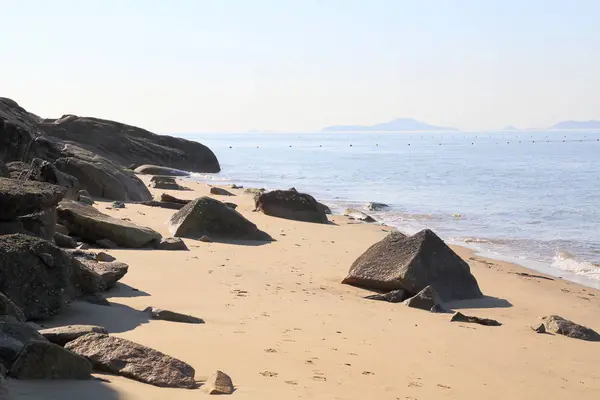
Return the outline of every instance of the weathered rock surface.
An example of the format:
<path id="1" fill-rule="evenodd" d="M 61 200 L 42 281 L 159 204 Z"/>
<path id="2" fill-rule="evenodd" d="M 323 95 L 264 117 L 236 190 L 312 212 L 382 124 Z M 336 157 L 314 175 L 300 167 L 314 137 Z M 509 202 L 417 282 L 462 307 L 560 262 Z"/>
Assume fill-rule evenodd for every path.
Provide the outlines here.
<path id="1" fill-rule="evenodd" d="M 142 165 L 136 168 L 134 172 L 141 174 L 153 175 L 162 176 L 189 176 L 190 174 L 189 172 L 172 168 L 155 165 L 151 165 L 145 164 L 147 165 Z"/>
<path id="2" fill-rule="evenodd" d="M 542 318 L 543 323 L 546 331 L 562 335 L 573 338 L 589 341 L 600 341 L 600 334 L 592 329 L 565 319 L 557 315 L 551 315 Z"/>
<path id="3" fill-rule="evenodd" d="M 33 328 L 26 324 L 18 321 L 14 318 L 10 316 L 0 316 L 0 364 L 3 364 L 8 370 L 10 368 L 20 352 L 21 352 L 25 345 L 33 341 L 40 341 L 44 342 L 47 340 Z"/>
<path id="4" fill-rule="evenodd" d="M 179 360 L 147 347 L 121 338 L 95 333 L 91 333 L 80 337 L 66 344 L 65 348 L 74 352 L 88 359 L 96 369 L 123 376 L 143 382 L 163 387 L 196 388 L 196 383 L 194 379 L 195 371 L 191 366 Z"/>
<path id="5" fill-rule="evenodd" d="M 191 200 L 186 200 L 180 199 L 171 195 L 167 193 L 162 193 L 160 199 L 161 202 L 176 203 L 178 203 L 184 205 L 188 204 Z"/>
<path id="6" fill-rule="evenodd" d="M 122 262 L 115 261 L 111 262 L 102 262 L 94 261 L 86 259 L 79 260 L 88 268 L 93 271 L 101 277 L 106 286 L 106 290 L 112 288 L 128 271 L 128 265 Z M 102 290 L 98 290 L 95 292 L 99 292 Z"/>
<path id="7" fill-rule="evenodd" d="M 223 372 L 218 370 L 207 380 L 203 386 L 203 388 L 207 393 L 212 394 L 232 394 L 234 391 L 234 387 L 231 379 L 228 375 Z"/>
<path id="8" fill-rule="evenodd" d="M 427 229 L 409 237 L 397 232 L 393 232 L 385 238 L 372 246 L 353 263 L 347 276 L 341 283 L 379 290 L 405 289 L 410 293 L 416 294 L 430 284 L 440 296 L 443 301 L 480 298 L 482 294 L 475 278 L 470 271 L 469 265 L 448 247 L 436 234 Z"/>
<path id="9" fill-rule="evenodd" d="M 17 217 L 39 212 L 55 206 L 62 200 L 66 192 L 65 188 L 51 184 L 33 181 L 23 181 L 6 178 L 0 178 L 0 220 L 4 221 L 15 220 Z"/>
<path id="10" fill-rule="evenodd" d="M 153 176 L 150 181 L 150 186 L 157 189 L 174 190 L 184 190 L 185 188 L 179 185 L 176 181 L 174 177 L 170 176 Z"/>
<path id="11" fill-rule="evenodd" d="M 329 223 L 324 210 L 312 196 L 294 191 L 284 190 L 276 190 L 274 191 L 266 192 L 259 195 L 255 200 L 257 210 L 262 212 L 267 215 L 282 218 L 307 222 L 322 223 Z"/>
<path id="12" fill-rule="evenodd" d="M 63 248 L 73 249 L 77 247 L 77 242 L 72 238 L 71 237 L 58 232 L 55 232 L 53 236 L 54 243 L 58 246 L 58 247 Z"/>
<path id="13" fill-rule="evenodd" d="M 209 197 L 202 197 L 195 199 L 173 215 L 168 222 L 169 230 L 174 236 L 178 237 L 199 238 L 205 235 L 209 235 L 214 238 L 231 239 L 243 239 L 250 240 L 271 241 L 272 239 L 268 234 L 260 230 L 251 222 L 235 210 L 228 207 L 223 203 Z"/>
<path id="14" fill-rule="evenodd" d="M 403 301 L 412 295 L 403 289 L 399 289 L 388 292 L 389 293 L 377 294 L 369 295 L 364 298 L 374 300 L 385 301 L 393 303 L 398 303 Z"/>
<path id="15" fill-rule="evenodd" d="M 35 237 L 19 234 L 0 236 L 0 291 L 13 301 L 23 312 L 27 319 L 42 319 L 58 313 L 73 299 L 76 292 L 72 285 L 72 276 L 79 263 L 70 256 L 49 242 Z"/>
<path id="16" fill-rule="evenodd" d="M 344 212 L 344 215 L 350 218 L 350 219 L 357 220 L 370 223 L 373 222 L 377 222 L 374 218 L 359 210 L 358 210 L 350 208 Z"/>
<path id="17" fill-rule="evenodd" d="M 10 316 L 15 318 L 19 322 L 25 322 L 26 319 L 21 309 L 17 306 L 7 297 L 2 293 L 0 293 L 0 316 Z"/>
<path id="18" fill-rule="evenodd" d="M 91 333 L 108 334 L 107 330 L 103 327 L 92 325 L 70 325 L 66 326 L 62 326 L 51 328 L 43 329 L 38 332 L 50 342 L 58 345 L 63 346 L 67 343 L 87 334 Z"/>
<path id="19" fill-rule="evenodd" d="M 213 187 L 210 188 L 210 193 L 215 195 L 230 196 L 235 196 L 234 194 L 230 192 L 225 189 L 213 186 Z"/>
<path id="20" fill-rule="evenodd" d="M 116 260 L 116 258 L 105 252 L 101 251 L 95 254 L 95 260 L 103 262 L 111 262 Z"/>
<path id="21" fill-rule="evenodd" d="M 65 349 L 55 344 L 46 342 L 30 342 L 25 346 L 12 366 L 10 370 L 10 376 L 19 379 L 88 379 L 91 377 L 92 367 L 90 362 L 84 358 Z"/>
<path id="22" fill-rule="evenodd" d="M 501 326 L 502 324 L 496 320 L 485 318 L 481 318 L 473 316 L 468 316 L 463 314 L 457 311 L 451 318 L 451 322 L 459 322 L 474 323 L 486 326 Z"/>
<path id="23" fill-rule="evenodd" d="M 112 241 L 108 239 L 100 239 L 95 241 L 96 246 L 107 249 L 117 249 L 119 246 L 115 243 Z"/>
<path id="24" fill-rule="evenodd" d="M 435 289 L 430 286 L 427 286 L 416 295 L 404 301 L 404 304 L 412 308 L 416 308 L 420 309 L 434 312 L 438 312 L 444 309 L 443 303 L 441 299 L 435 290 Z"/>
<path id="25" fill-rule="evenodd" d="M 115 243 L 120 247 L 133 248 L 143 247 L 160 240 L 161 236 L 159 233 L 149 228 L 136 225 L 130 222 L 117 219 L 102 213 L 93 207 L 76 202 L 70 201 L 62 201 L 57 208 L 59 222 L 68 228 L 71 233 L 88 242 L 97 242 L 98 240 L 107 239 Z"/>
<path id="26" fill-rule="evenodd" d="M 185 243 L 181 238 L 169 237 L 167 238 L 163 238 L 160 242 L 157 247 L 160 250 L 168 250 L 172 251 L 183 250 L 188 250 L 188 248 Z"/>
<path id="27" fill-rule="evenodd" d="M 187 323 L 198 324 L 204 323 L 204 320 L 193 316 L 153 307 L 148 307 L 142 311 L 145 312 L 153 319 L 175 322 Z"/>
<path id="28" fill-rule="evenodd" d="M 390 206 L 384 203 L 372 202 L 368 202 L 370 203 L 365 204 L 365 208 L 370 211 L 381 211 L 389 207 Z"/>
<path id="29" fill-rule="evenodd" d="M 11 221 L 1 221 L 0 226 L 0 234 L 22 233 L 24 234 L 36 236 L 48 240 L 52 240 L 54 234 L 57 217 L 56 216 L 56 207 L 52 207 L 36 213 L 20 216 Z"/>

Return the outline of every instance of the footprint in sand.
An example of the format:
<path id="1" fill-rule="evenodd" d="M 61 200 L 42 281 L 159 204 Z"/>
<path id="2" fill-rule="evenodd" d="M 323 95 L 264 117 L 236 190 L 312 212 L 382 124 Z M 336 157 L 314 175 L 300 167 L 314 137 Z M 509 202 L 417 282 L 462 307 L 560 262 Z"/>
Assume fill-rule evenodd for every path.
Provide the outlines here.
<path id="1" fill-rule="evenodd" d="M 292 385 L 298 385 L 297 381 L 289 380 L 284 382 L 287 384 Z"/>
<path id="2" fill-rule="evenodd" d="M 278 373 L 276 372 L 266 371 L 262 371 L 264 372 L 260 372 L 260 376 L 261 375 L 265 377 L 273 378 L 278 376 Z"/>
<path id="3" fill-rule="evenodd" d="M 363 370 L 362 375 L 374 375 L 374 373 L 369 371 L 364 371 Z"/>
<path id="4" fill-rule="evenodd" d="M 264 350 L 265 352 L 270 353 L 277 353 L 277 350 L 272 348 L 268 348 Z"/>

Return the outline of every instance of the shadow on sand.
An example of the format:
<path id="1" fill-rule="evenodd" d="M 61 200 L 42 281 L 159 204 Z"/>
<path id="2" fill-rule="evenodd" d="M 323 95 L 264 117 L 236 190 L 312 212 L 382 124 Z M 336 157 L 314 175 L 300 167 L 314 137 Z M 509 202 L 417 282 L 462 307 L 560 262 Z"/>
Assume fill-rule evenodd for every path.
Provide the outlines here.
<path id="1" fill-rule="evenodd" d="M 132 287 L 126 284 L 119 282 L 117 282 L 115 286 L 109 290 L 101 294 L 107 299 L 116 298 L 126 298 L 141 297 L 150 296 L 150 294 L 146 292 Z"/>
<path id="2" fill-rule="evenodd" d="M 12 399 L 47 400 L 81 399 L 92 400 L 117 400 L 122 398 L 117 392 L 110 387 L 110 383 L 103 382 L 98 380 L 21 380 L 9 379 L 6 382 Z"/>
<path id="3" fill-rule="evenodd" d="M 474 309 L 497 308 L 509 308 L 513 306 L 508 300 L 491 296 L 483 296 L 482 298 L 476 299 L 463 300 L 450 302 L 446 304 L 449 308 L 456 309 Z"/>

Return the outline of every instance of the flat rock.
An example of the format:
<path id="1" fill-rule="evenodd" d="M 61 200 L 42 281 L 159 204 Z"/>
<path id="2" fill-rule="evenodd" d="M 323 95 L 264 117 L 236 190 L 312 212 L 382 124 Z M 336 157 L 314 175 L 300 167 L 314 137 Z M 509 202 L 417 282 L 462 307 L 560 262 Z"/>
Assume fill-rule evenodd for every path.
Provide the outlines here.
<path id="1" fill-rule="evenodd" d="M 157 232 L 149 228 L 136 225 L 128 221 L 117 219 L 102 213 L 93 207 L 70 201 L 62 201 L 57 208 L 59 222 L 68 228 L 70 232 L 85 241 L 92 242 L 97 242 L 98 240 L 107 239 L 113 242 L 120 247 L 131 248 L 138 248 L 146 246 L 154 242 L 159 242 L 162 236 Z"/>
<path id="2" fill-rule="evenodd" d="M 433 287 L 427 286 L 416 295 L 404 301 L 405 305 L 412 308 L 416 308 L 429 311 L 438 312 L 444 309 L 441 299 Z"/>
<path id="3" fill-rule="evenodd" d="M 234 391 L 234 387 L 231 379 L 228 375 L 221 371 L 218 370 L 204 383 L 203 388 L 207 393 L 212 394 L 232 394 Z"/>
<path id="4" fill-rule="evenodd" d="M 40 341 L 44 342 L 47 340 L 33 328 L 22 322 L 17 321 L 14 317 L 4 315 L 0 317 L 0 364 L 2 364 L 9 369 L 25 345 L 33 341 Z"/>
<path id="5" fill-rule="evenodd" d="M 368 299 L 373 300 L 385 301 L 393 303 L 397 303 L 401 302 L 410 297 L 410 293 L 402 289 L 397 289 L 386 293 L 369 295 L 364 298 Z"/>
<path id="6" fill-rule="evenodd" d="M 14 317 L 18 322 L 25 322 L 26 319 L 21 309 L 17 306 L 7 297 L 2 293 L 0 293 L 0 315 L 4 316 L 6 315 Z"/>
<path id="7" fill-rule="evenodd" d="M 237 210 L 238 205 L 234 203 L 228 202 L 224 202 L 225 205 L 235 210 L 236 208 Z"/>
<path id="8" fill-rule="evenodd" d="M 365 251 L 352 265 L 347 276 L 342 283 L 378 290 L 388 290 L 403 289 L 411 293 L 418 293 L 430 284 L 440 296 L 442 301 L 481 298 L 482 294 L 475 278 L 470 271 L 469 265 L 455 253 L 434 233 L 427 229 L 409 237 L 395 231 Z"/>
<path id="9" fill-rule="evenodd" d="M 128 271 L 128 264 L 121 262 L 116 261 L 104 262 L 99 262 L 91 260 L 82 259 L 81 262 L 88 268 L 93 271 L 97 274 L 102 278 L 106 285 L 106 289 L 109 289 L 115 286 L 116 283 L 125 276 Z M 102 290 L 98 290 L 95 292 L 99 292 Z"/>
<path id="10" fill-rule="evenodd" d="M 346 216 L 350 218 L 351 219 L 369 223 L 376 222 L 374 218 L 359 210 L 353 209 L 354 208 L 349 208 L 344 212 L 344 216 Z"/>
<path id="11" fill-rule="evenodd" d="M 151 318 L 153 319 L 184 323 L 201 324 L 205 321 L 196 317 L 184 314 L 152 307 L 148 307 L 142 311 L 148 313 Z"/>
<path id="12" fill-rule="evenodd" d="M 88 294 L 93 294 L 107 290 L 107 283 L 103 277 L 99 275 L 96 271 L 92 269 L 82 260 L 74 259 L 74 264 L 72 276 L 72 283 L 78 295 Z"/>
<path id="13" fill-rule="evenodd" d="M 195 371 L 190 365 L 151 348 L 117 337 L 94 333 L 91 333 L 80 337 L 66 344 L 65 348 L 78 354 L 88 359 L 96 369 L 123 376 L 143 382 L 162 387 L 195 388 L 196 384 L 194 379 Z"/>
<path id="14" fill-rule="evenodd" d="M 213 186 L 213 187 L 210 188 L 210 193 L 215 195 L 230 196 L 234 196 L 234 194 L 230 192 L 225 189 L 218 187 Z"/>
<path id="15" fill-rule="evenodd" d="M 457 311 L 451 318 L 451 322 L 459 322 L 474 323 L 486 326 L 501 326 L 502 324 L 496 320 L 485 318 L 481 318 L 473 316 L 468 316 L 463 314 Z"/>
<path id="16" fill-rule="evenodd" d="M 173 215 L 168 222 L 168 228 L 172 235 L 178 237 L 199 238 L 205 235 L 209 235 L 214 238 L 271 241 L 272 239 L 269 235 L 262 231 L 238 212 L 228 207 L 224 203 L 206 196 L 196 199 L 189 203 Z"/>
<path id="17" fill-rule="evenodd" d="M 189 176 L 190 174 L 189 172 L 172 168 L 154 165 L 145 164 L 140 166 L 135 169 L 135 172 L 141 174 L 153 175 L 168 176 Z"/>
<path id="18" fill-rule="evenodd" d="M 317 223 L 329 223 L 325 211 L 313 197 L 309 195 L 295 191 L 285 190 L 276 190 L 259 194 L 255 199 L 256 210 L 261 211 L 265 214 L 271 216 L 293 220 Z"/>
<path id="19" fill-rule="evenodd" d="M 157 247 L 157 249 L 162 250 L 169 250 L 173 251 L 182 250 L 188 250 L 188 248 L 185 243 L 181 238 L 169 237 L 165 238 L 163 238 L 159 243 Z"/>
<path id="20" fill-rule="evenodd" d="M 10 370 L 10 376 L 19 379 L 88 379 L 91 377 L 92 367 L 91 363 L 83 357 L 67 350 L 55 344 L 46 342 L 30 342 L 25 346 L 12 366 Z"/>
<path id="21" fill-rule="evenodd" d="M 541 318 L 543 322 L 546 331 L 570 337 L 587 341 L 600 341 L 600 334 L 592 329 L 565 319 L 557 315 L 552 315 Z"/>
<path id="22" fill-rule="evenodd" d="M 62 346 L 69 342 L 89 333 L 108 334 L 107 330 L 103 327 L 92 325 L 70 325 L 66 326 L 62 326 L 40 330 L 39 333 L 50 342 Z"/>
<path id="23" fill-rule="evenodd" d="M 66 188 L 59 186 L 41 182 L 31 181 L 25 181 L 6 178 L 0 178 L 0 219 L 3 221 L 13 220 L 20 216 L 36 213 L 55 206 L 62 200 L 66 193 Z"/>
<path id="24" fill-rule="evenodd" d="M 180 199 L 167 193 L 162 193 L 160 197 L 160 201 L 162 202 L 177 203 L 185 205 L 189 203 L 192 200 L 188 200 Z"/>
<path id="25" fill-rule="evenodd" d="M 72 238 L 71 237 L 58 232 L 55 232 L 53 236 L 54 243 L 59 247 L 62 248 L 75 249 L 77 246 L 77 242 Z"/>

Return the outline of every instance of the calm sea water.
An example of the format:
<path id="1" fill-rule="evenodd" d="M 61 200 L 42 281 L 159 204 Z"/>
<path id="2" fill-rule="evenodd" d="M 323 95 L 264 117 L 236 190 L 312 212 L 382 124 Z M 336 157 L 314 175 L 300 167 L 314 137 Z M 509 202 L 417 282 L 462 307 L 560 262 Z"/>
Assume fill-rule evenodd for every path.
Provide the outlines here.
<path id="1" fill-rule="evenodd" d="M 223 181 L 268 189 L 295 187 L 330 205 L 335 212 L 342 212 L 347 207 L 361 207 L 368 201 L 384 202 L 391 206 L 387 211 L 371 213 L 378 220 L 410 234 L 424 228 L 431 228 L 447 241 L 465 244 L 493 257 L 519 262 L 524 266 L 600 288 L 600 132 L 513 132 L 509 133 L 373 134 L 206 134 L 184 136 L 208 145 L 221 161 L 222 173 L 195 175 L 194 179 Z"/>

